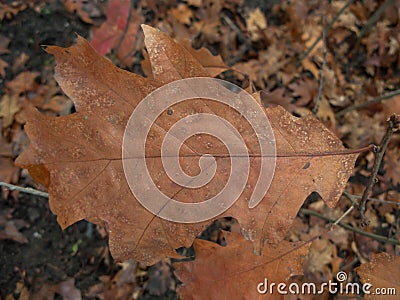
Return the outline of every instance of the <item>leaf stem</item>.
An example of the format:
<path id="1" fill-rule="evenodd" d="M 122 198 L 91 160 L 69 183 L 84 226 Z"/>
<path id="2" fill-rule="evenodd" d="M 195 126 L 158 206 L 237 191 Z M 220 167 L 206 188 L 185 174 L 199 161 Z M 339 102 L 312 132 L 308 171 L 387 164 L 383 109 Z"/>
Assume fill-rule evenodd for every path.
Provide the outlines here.
<path id="1" fill-rule="evenodd" d="M 262 154 L 254 154 L 250 153 L 230 155 L 229 153 L 225 154 L 212 154 L 213 157 L 219 158 L 242 157 L 301 157 L 315 157 L 330 156 L 334 156 L 354 154 L 366 152 L 373 150 L 376 146 L 371 144 L 365 147 L 357 149 L 347 149 L 336 151 L 319 152 L 309 153 L 293 152 L 295 153 L 281 153 L 261 155 Z M 171 155 L 170 156 L 166 155 L 163 156 L 159 155 L 154 155 L 150 156 L 146 156 L 145 158 L 159 158 L 176 157 Z M 181 157 L 200 157 L 204 154 L 192 153 L 194 154 L 186 154 Z M 132 159 L 138 157 L 126 157 L 123 159 Z"/>

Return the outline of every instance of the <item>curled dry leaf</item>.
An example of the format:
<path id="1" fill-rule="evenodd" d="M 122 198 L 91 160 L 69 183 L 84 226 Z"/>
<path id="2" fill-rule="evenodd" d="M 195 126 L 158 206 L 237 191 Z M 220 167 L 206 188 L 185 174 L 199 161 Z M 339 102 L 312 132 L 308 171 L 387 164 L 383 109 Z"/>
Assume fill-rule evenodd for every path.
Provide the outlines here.
<path id="1" fill-rule="evenodd" d="M 287 283 L 291 276 L 302 274 L 302 262 L 307 253 L 310 243 L 297 244 L 284 241 L 276 245 L 268 245 L 260 256 L 253 255 L 251 243 L 243 239 L 241 235 L 236 233 L 224 232 L 227 245 L 226 247 L 207 241 L 199 239 L 194 240 L 194 248 L 196 257 L 194 261 L 175 263 L 176 271 L 182 285 L 178 288 L 178 292 L 182 299 L 283 299 L 283 295 L 277 293 L 276 286 L 271 288 L 274 293 L 270 293 L 271 283 Z M 261 293 L 257 291 L 258 285 Z"/>
<path id="2" fill-rule="evenodd" d="M 174 249 L 190 246 L 195 238 L 212 220 L 195 223 L 176 223 L 159 218 L 145 209 L 132 194 L 124 175 L 122 160 L 122 141 L 125 127 L 131 114 L 142 99 L 161 85 L 183 78 L 209 76 L 207 69 L 188 51 L 165 34 L 144 24 L 145 41 L 151 66 L 152 80 L 121 70 L 95 52 L 83 38 L 79 37 L 76 45 L 64 49 L 53 45 L 46 50 L 55 56 L 57 62 L 56 79 L 66 94 L 75 102 L 76 114 L 60 117 L 50 117 L 41 114 L 30 106 L 26 106 L 28 120 L 25 129 L 31 141 L 29 148 L 16 160 L 18 164 L 28 169 L 37 181 L 48 186 L 52 211 L 58 215 L 58 222 L 64 228 L 84 218 L 106 225 L 109 233 L 110 250 L 116 260 L 131 258 L 151 264 L 165 257 L 180 257 Z M 233 126 L 239 129 L 251 155 L 248 181 L 245 189 L 235 204 L 218 217 L 231 216 L 238 219 L 245 237 L 253 242 L 255 252 L 260 253 L 264 244 L 281 241 L 307 196 L 316 190 L 330 207 L 337 203 L 351 173 L 357 155 L 345 152 L 340 140 L 330 132 L 314 117 L 296 118 L 280 107 L 270 108 L 266 112 L 275 134 L 277 153 L 275 176 L 267 193 L 257 207 L 249 209 L 249 201 L 253 188 L 257 183 L 261 160 L 257 139 L 251 127 L 238 112 L 220 103 L 203 99 L 194 99 L 175 105 L 159 116 L 148 134 L 146 144 L 146 163 L 155 185 L 166 195 L 180 202 L 201 202 L 219 193 L 229 177 L 230 163 L 226 147 L 214 137 L 204 134 L 186 140 L 181 149 L 180 158 L 181 166 L 188 175 L 198 174 L 198 158 L 192 154 L 205 153 L 216 154 L 218 168 L 215 176 L 204 189 L 185 189 L 172 182 L 163 169 L 160 148 L 166 133 L 177 120 L 196 113 L 216 114 L 230 121 Z"/>

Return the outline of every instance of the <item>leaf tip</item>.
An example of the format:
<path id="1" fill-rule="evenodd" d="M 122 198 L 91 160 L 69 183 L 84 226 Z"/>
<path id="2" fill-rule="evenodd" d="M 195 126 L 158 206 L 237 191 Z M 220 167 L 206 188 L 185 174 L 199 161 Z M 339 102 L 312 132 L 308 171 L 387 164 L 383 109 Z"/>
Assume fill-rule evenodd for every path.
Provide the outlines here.
<path id="1" fill-rule="evenodd" d="M 150 35 L 160 31 L 160 30 L 157 29 L 153 27 L 146 24 L 141 24 L 141 27 L 145 35 L 146 37 L 146 35 Z"/>
<path id="2" fill-rule="evenodd" d="M 43 50 L 47 52 L 49 54 L 50 54 L 54 55 L 60 47 L 51 45 L 42 45 Z"/>

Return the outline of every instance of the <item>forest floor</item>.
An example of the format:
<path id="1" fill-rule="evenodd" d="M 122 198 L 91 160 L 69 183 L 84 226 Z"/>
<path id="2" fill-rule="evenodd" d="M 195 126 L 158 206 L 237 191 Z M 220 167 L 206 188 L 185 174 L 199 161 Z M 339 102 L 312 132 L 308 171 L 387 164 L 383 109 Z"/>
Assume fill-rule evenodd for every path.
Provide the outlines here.
<path id="1" fill-rule="evenodd" d="M 13 162 L 29 143 L 20 114 L 21 99 L 28 99 L 43 113 L 54 116 L 66 115 L 75 112 L 73 104 L 63 93 L 53 78 L 55 59 L 43 50 L 42 45 L 71 46 L 78 34 L 97 43 L 97 50 L 122 68 L 142 75 L 146 73 L 142 65 L 144 43 L 139 24 L 145 23 L 161 29 L 178 40 L 189 39 L 195 48 L 206 47 L 234 69 L 221 76 L 245 87 L 250 81 L 257 90 L 262 90 L 261 99 L 266 106 L 281 105 L 298 117 L 313 113 L 352 150 L 372 144 L 379 145 L 386 131 L 388 116 L 400 112 L 400 5 L 398 1 L 323 1 L 294 1 L 290 4 L 273 1 L 207 0 L 161 1 L 153 0 L 133 1 L 115 0 L 111 1 L 89 0 L 85 1 L 61 0 L 8 0 L 0 2 L 0 129 L 0 182 L 43 189 L 30 178 L 28 171 L 17 168 Z M 62 231 L 45 198 L 0 188 L 0 299 L 172 299 L 178 299 L 175 290 L 179 282 L 168 259 L 149 267 L 131 260 L 115 263 L 109 252 L 105 230 L 83 220 Z M 304 267 L 305 276 L 313 280 L 327 280 L 341 268 L 351 272 L 377 252 L 399 255 L 399 247 L 350 230 L 339 228 L 330 235 L 315 241 Z M 400 240 L 400 139 L 398 133 L 390 141 L 372 191 L 373 200 L 367 202 L 368 227 L 362 230 L 388 238 Z M 328 208 L 314 192 L 302 206 L 318 213 L 312 216 L 305 210 L 299 214 L 287 238 L 293 241 L 306 239 L 325 229 L 326 222 L 321 216 L 337 219 L 352 205 L 344 196 L 335 210 Z M 362 195 L 373 167 L 374 153 L 361 153 L 346 189 L 350 195 Z M 233 222 L 230 218 L 216 221 L 201 237 L 218 242 L 218 229 L 229 229 Z M 355 209 L 344 221 L 360 228 L 360 213 Z M 323 29 L 339 14 L 337 21 L 323 34 Z M 375 13 L 387 3 L 391 3 L 373 19 Z M 347 3 L 351 3 L 341 15 L 340 9 Z M 123 17 L 123 11 L 131 13 L 132 18 Z M 321 295 L 320 299 L 328 299 L 330 295 Z M 309 48 L 311 53 L 302 58 Z"/>

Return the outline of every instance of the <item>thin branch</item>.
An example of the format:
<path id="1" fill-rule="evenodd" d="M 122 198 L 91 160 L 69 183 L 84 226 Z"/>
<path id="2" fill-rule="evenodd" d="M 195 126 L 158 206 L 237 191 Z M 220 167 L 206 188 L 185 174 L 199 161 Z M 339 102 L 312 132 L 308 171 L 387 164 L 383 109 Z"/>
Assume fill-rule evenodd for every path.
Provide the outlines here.
<path id="1" fill-rule="evenodd" d="M 400 117 L 393 114 L 388 120 L 388 125 L 386 133 L 382 140 L 382 141 L 376 155 L 371 175 L 368 182 L 360 201 L 361 202 L 360 207 L 360 213 L 362 218 L 362 222 L 365 224 L 366 219 L 365 217 L 366 203 L 369 195 L 372 190 L 372 188 L 376 181 L 378 171 L 388 144 L 394 132 L 399 130 L 400 124 Z"/>
<path id="2" fill-rule="evenodd" d="M 2 186 L 12 191 L 13 190 L 14 190 L 29 194 L 46 198 L 49 198 L 49 194 L 45 192 L 39 191 L 32 188 L 25 188 L 17 186 L 3 182 L 0 182 L 0 186 Z"/>
<path id="3" fill-rule="evenodd" d="M 381 199 L 368 197 L 367 200 L 368 201 L 375 202 L 383 204 L 387 204 L 396 205 L 400 207 L 400 202 L 398 202 L 387 200 L 383 200 Z M 343 195 L 347 197 L 352 203 L 353 204 L 358 203 L 357 199 L 358 200 L 362 198 L 362 196 L 356 195 L 351 194 L 347 192 L 343 192 Z"/>
<path id="4" fill-rule="evenodd" d="M 394 1 L 392 0 L 386 0 L 385 3 L 378 8 L 367 22 L 367 24 L 360 30 L 359 37 L 357 38 L 361 39 L 371 28 L 378 20 L 380 17 L 385 11 Z"/>
<path id="5" fill-rule="evenodd" d="M 356 206 L 352 205 L 346 212 L 333 223 L 334 226 L 338 225 L 354 208 Z"/>
<path id="6" fill-rule="evenodd" d="M 322 45 L 323 51 L 323 59 L 320 71 L 319 86 L 317 98 L 315 99 L 315 103 L 312 111 L 315 115 L 318 112 L 319 102 L 321 98 L 323 90 L 324 80 L 324 69 L 326 65 L 327 52 L 326 41 L 326 31 L 324 27 L 323 30 L 322 35 L 323 43 L 323 47 Z M 323 15 L 322 20 L 323 26 L 325 26 L 325 15 Z"/>
<path id="7" fill-rule="evenodd" d="M 346 223 L 340 222 L 336 225 L 338 225 L 346 229 L 356 233 L 362 235 L 369 237 L 382 242 L 389 243 L 397 245 L 400 245 L 400 240 L 389 238 L 369 232 L 360 229 L 352 226 Z M 302 208 L 301 207 L 300 212 L 304 215 L 314 216 L 333 224 L 335 223 L 335 220 L 329 218 L 314 211 L 308 209 Z"/>
<path id="8" fill-rule="evenodd" d="M 300 66 L 303 61 L 313 50 L 317 44 L 321 41 L 322 37 L 324 31 L 327 32 L 331 29 L 333 25 L 339 18 L 342 14 L 355 0 L 349 0 L 340 10 L 335 16 L 329 24 L 324 28 L 322 33 L 321 34 L 315 41 L 309 49 L 300 57 L 299 61 L 296 66 Z"/>
<path id="9" fill-rule="evenodd" d="M 229 26 L 231 30 L 235 31 L 239 40 L 239 41 L 243 43 L 239 48 L 239 49 L 236 55 L 230 59 L 228 65 L 232 66 L 233 65 L 241 59 L 241 58 L 246 52 L 247 51 L 252 48 L 251 42 L 248 39 L 245 35 L 235 23 L 224 13 L 222 13 L 221 16 L 225 23 Z"/>
<path id="10" fill-rule="evenodd" d="M 373 104 L 378 103 L 384 100 L 387 100 L 397 95 L 400 95 L 400 89 L 396 90 L 395 90 L 383 95 L 377 97 L 365 102 L 356 104 L 348 107 L 347 108 L 340 111 L 336 114 L 337 117 L 341 117 L 345 115 L 347 113 L 351 111 L 363 108 L 369 106 Z"/>
<path id="11" fill-rule="evenodd" d="M 359 206 L 358 203 L 359 202 L 356 200 L 361 198 L 361 196 L 357 196 L 350 194 L 346 192 L 342 192 L 344 193 L 341 195 L 343 195 L 347 198 L 349 199 L 352 204 L 353 207 L 357 207 Z"/>

